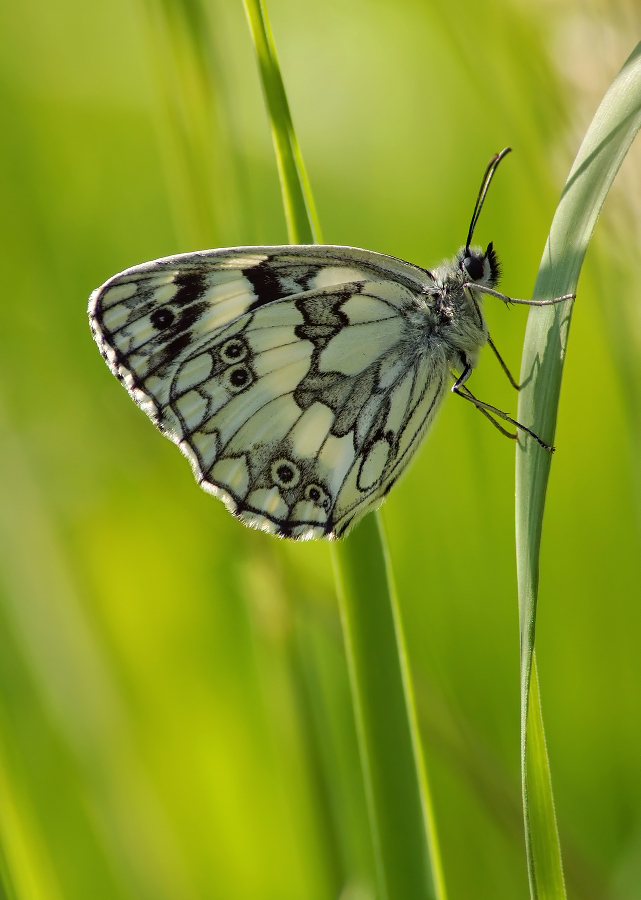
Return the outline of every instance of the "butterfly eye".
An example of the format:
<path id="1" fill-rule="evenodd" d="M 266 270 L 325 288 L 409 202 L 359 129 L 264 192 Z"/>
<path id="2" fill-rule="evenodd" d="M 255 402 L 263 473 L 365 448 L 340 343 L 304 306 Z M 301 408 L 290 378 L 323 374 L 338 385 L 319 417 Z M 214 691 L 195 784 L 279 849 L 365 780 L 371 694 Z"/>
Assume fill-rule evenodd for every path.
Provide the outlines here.
<path id="1" fill-rule="evenodd" d="M 484 273 L 484 262 L 483 258 L 468 256 L 466 256 L 463 261 L 463 265 L 471 280 L 476 281 L 482 278 Z"/>
<path id="2" fill-rule="evenodd" d="M 220 348 L 220 355 L 223 361 L 227 363 L 231 363 L 238 362 L 246 357 L 247 353 L 247 347 L 244 342 L 236 338 L 232 338 L 224 343 Z"/>
<path id="3" fill-rule="evenodd" d="M 174 313 L 168 308 L 160 308 L 151 313 L 150 318 L 151 324 L 158 330 L 163 330 L 171 326 L 175 318 Z"/>
<path id="4" fill-rule="evenodd" d="M 237 392 L 245 388 L 251 383 L 252 377 L 250 371 L 243 365 L 235 366 L 228 370 L 227 377 L 227 382 L 232 391 Z"/>
<path id="5" fill-rule="evenodd" d="M 300 472 L 297 466 L 289 460 L 285 459 L 279 459 L 272 464 L 271 471 L 272 477 L 275 483 L 284 488 L 292 488 L 296 486 L 300 479 Z"/>

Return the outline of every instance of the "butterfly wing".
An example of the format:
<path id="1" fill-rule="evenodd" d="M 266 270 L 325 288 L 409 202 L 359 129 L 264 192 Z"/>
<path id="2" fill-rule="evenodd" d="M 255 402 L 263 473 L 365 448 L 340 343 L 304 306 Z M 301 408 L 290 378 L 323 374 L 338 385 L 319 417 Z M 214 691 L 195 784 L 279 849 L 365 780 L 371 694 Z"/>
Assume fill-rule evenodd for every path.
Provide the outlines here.
<path id="1" fill-rule="evenodd" d="M 379 504 L 407 465 L 446 391 L 447 364 L 440 352 L 416 353 L 415 325 L 419 299 L 430 278 L 423 270 L 394 258 L 354 248 L 319 246 L 239 248 L 191 253 L 143 264 L 115 276 L 91 295 L 89 313 L 93 334 L 110 368 L 163 433 L 175 441 L 189 459 L 200 486 L 222 499 L 244 522 L 288 538 L 340 537 L 368 510 Z"/>

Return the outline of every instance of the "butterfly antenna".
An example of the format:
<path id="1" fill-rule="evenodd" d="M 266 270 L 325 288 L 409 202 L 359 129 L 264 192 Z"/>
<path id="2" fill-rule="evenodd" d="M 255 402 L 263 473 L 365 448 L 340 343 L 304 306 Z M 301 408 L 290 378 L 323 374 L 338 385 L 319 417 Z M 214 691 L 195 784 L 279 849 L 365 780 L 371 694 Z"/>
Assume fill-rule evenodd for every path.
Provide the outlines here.
<path id="1" fill-rule="evenodd" d="M 511 147 L 507 147 L 493 157 L 488 165 L 484 174 L 472 217 L 465 247 L 466 255 L 469 255 L 469 250 L 473 235 L 485 198 L 487 192 L 495 171 L 502 159 L 511 151 Z"/>

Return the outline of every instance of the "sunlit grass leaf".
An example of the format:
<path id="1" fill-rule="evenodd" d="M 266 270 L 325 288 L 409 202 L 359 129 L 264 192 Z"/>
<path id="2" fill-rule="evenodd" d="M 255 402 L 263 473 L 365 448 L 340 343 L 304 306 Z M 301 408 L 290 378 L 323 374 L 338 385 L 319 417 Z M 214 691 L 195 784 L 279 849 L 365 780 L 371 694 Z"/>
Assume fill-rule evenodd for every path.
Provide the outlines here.
<path id="1" fill-rule="evenodd" d="M 536 678 L 532 675 L 540 548 L 544 507 L 552 456 L 530 441 L 518 445 L 516 464 L 516 526 L 521 640 L 522 770 L 526 843 L 531 894 L 533 898 L 565 898 L 560 854 Z M 601 207 L 617 172 L 641 124 L 641 44 L 637 46 L 607 92 L 584 138 L 565 186 L 550 231 L 533 295 L 535 299 L 575 292 L 585 253 Z M 554 306 L 530 310 L 523 352 L 518 418 L 548 442 L 554 439 L 562 373 L 573 305 L 571 301 Z"/>

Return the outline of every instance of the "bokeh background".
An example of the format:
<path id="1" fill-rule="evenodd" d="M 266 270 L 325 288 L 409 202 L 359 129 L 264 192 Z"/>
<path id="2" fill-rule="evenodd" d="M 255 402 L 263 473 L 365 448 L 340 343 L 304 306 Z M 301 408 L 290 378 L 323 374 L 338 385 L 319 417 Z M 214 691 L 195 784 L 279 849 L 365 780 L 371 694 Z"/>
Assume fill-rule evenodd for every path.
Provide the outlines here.
<path id="1" fill-rule="evenodd" d="M 146 259 L 206 247 L 287 241 L 277 177 L 249 34 L 240 0 L 27 0 L 0 6 L 0 864 L 2 896 L 14 900 L 372 900 L 372 859 L 328 545 L 289 545 L 245 528 L 195 485 L 187 463 L 138 410 L 103 364 L 89 333 L 85 312 L 88 293 L 113 273 Z M 498 171 L 477 231 L 478 242 L 493 240 L 504 263 L 504 291 L 528 297 L 560 190 L 583 133 L 605 90 L 641 34 L 639 4 L 622 0 L 324 0 L 269 0 L 274 35 L 326 241 L 371 248 L 429 266 L 454 253 L 464 240 L 481 174 L 491 154 L 509 143 L 515 150 Z M 544 533 L 537 646 L 543 710 L 570 896 L 579 900 L 641 899 L 641 483 L 640 156 L 633 148 L 606 203 L 580 281 L 564 383 Z M 518 635 L 513 526 L 514 447 L 469 406 L 451 397 L 411 469 L 383 507 L 408 643 L 451 900 L 527 898 L 518 780 Z M 516 373 L 527 311 L 485 302 L 493 338 Z M 490 354 L 472 378 L 477 396 L 515 411 L 517 400 Z"/>

